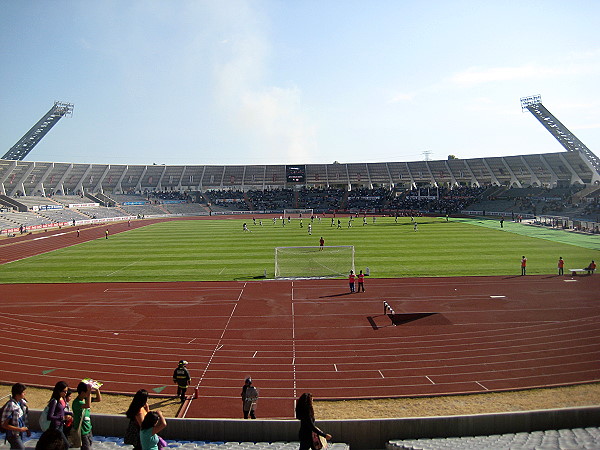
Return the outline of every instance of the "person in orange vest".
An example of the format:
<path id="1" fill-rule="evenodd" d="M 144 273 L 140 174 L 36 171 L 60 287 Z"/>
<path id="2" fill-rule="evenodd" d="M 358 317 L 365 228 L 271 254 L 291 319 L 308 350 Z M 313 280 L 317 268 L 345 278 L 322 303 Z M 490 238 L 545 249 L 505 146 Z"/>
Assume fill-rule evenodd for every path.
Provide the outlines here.
<path id="1" fill-rule="evenodd" d="M 558 264 L 558 275 L 564 275 L 564 261 L 562 257 L 559 257 Z"/>
<path id="2" fill-rule="evenodd" d="M 353 271 L 351 269 L 348 279 L 350 289 L 350 293 L 354 293 L 355 291 L 355 275 Z"/>
<path id="3" fill-rule="evenodd" d="M 596 265 L 593 259 L 590 264 L 586 267 L 586 271 L 587 270 L 589 275 L 593 274 L 596 268 Z"/>

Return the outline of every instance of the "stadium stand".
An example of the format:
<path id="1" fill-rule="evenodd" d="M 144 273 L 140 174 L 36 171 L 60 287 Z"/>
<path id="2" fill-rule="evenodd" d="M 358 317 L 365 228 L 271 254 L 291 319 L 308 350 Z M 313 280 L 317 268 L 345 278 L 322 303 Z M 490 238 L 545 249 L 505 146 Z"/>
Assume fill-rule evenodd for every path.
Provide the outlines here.
<path id="1" fill-rule="evenodd" d="M 139 217 L 169 215 L 197 215 L 248 211 L 280 213 L 288 208 L 312 208 L 316 213 L 331 212 L 364 212 L 400 214 L 463 214 L 537 218 L 535 222 L 546 224 L 550 218 L 559 218 L 572 229 L 596 229 L 600 210 L 598 172 L 582 152 L 565 152 L 503 157 L 402 162 L 310 164 L 305 165 L 305 180 L 301 182 L 287 182 L 285 165 L 217 166 L 119 165 L 40 162 L 0 160 L 0 204 L 4 230 L 9 224 L 31 226 L 45 225 L 54 221 L 112 218 L 130 215 Z M 19 211 L 28 215 L 6 215 L 8 211 Z"/>
<path id="2" fill-rule="evenodd" d="M 174 448 L 183 450 L 188 449 L 215 450 L 234 450 L 241 449 L 268 450 L 294 450 L 298 448 L 299 442 L 239 442 L 205 441 L 173 440 L 167 440 L 168 448 Z M 133 449 L 133 446 L 124 444 L 123 438 L 106 436 L 100 436 L 94 435 L 93 448 L 98 450 Z M 42 432 L 33 432 L 31 437 L 24 442 L 26 449 L 34 449 Z M 341 443 L 331 443 L 327 448 L 334 450 L 349 450 L 349 445 Z M 0 445 L 0 450 L 9 449 L 11 446 L 3 442 Z"/>
<path id="3" fill-rule="evenodd" d="M 473 449 L 511 449 L 516 450 L 557 449 L 600 449 L 600 428 L 596 427 L 585 428 L 567 429 L 513 433 L 485 436 L 474 436 L 443 438 L 404 440 L 392 440 L 386 446 L 386 450 L 431 450 L 446 449 L 450 450 Z"/>

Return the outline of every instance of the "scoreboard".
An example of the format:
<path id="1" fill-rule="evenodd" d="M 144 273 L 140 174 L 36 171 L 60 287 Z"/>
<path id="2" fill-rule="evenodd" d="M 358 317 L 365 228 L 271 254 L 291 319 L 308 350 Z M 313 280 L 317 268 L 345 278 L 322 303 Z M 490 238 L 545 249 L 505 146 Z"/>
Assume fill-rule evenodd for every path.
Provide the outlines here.
<path id="1" fill-rule="evenodd" d="M 305 165 L 286 165 L 286 182 L 292 182 L 296 183 L 305 182 Z"/>

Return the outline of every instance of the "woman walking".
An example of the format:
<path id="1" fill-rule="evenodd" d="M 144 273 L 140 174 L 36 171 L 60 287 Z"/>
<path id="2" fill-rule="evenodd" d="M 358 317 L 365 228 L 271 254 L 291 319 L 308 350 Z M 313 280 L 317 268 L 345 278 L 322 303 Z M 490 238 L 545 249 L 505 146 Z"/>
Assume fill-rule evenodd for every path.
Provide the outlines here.
<path id="1" fill-rule="evenodd" d="M 48 414 L 47 418 L 50 422 L 50 428 L 57 429 L 61 434 L 67 450 L 69 447 L 69 443 L 64 431 L 65 415 L 66 397 L 69 390 L 67 383 L 63 381 L 58 381 L 54 387 L 52 395 L 48 404 Z"/>
<path id="2" fill-rule="evenodd" d="M 303 393 L 297 401 L 296 408 L 296 417 L 301 423 L 299 432 L 300 450 L 317 449 L 321 449 L 322 448 L 319 437 L 324 437 L 328 442 L 333 437 L 319 429 L 315 424 L 313 404 L 313 397 L 311 393 Z"/>
<path id="3" fill-rule="evenodd" d="M 130 422 L 125 434 L 124 443 L 129 445 L 133 445 L 134 450 L 141 450 L 142 448 L 140 441 L 140 432 L 141 426 L 145 417 L 149 411 L 148 398 L 148 391 L 144 389 L 141 389 L 136 392 L 126 413 L 126 415 Z"/>

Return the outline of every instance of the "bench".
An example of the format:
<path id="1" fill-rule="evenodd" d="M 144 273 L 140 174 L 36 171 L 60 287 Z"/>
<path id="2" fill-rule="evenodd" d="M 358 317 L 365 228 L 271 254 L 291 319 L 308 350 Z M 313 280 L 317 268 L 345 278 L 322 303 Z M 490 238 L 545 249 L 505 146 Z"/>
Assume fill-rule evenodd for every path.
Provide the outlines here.
<path id="1" fill-rule="evenodd" d="M 578 275 L 576 274 L 578 273 L 587 273 L 591 275 L 594 271 L 594 269 L 569 269 L 569 273 L 570 271 L 572 276 Z"/>

